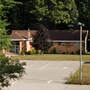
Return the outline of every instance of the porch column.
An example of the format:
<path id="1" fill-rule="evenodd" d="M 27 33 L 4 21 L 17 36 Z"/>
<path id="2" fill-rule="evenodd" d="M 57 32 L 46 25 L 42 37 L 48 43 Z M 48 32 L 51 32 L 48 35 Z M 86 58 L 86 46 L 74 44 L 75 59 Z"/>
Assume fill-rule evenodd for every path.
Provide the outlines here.
<path id="1" fill-rule="evenodd" d="M 19 51 L 20 55 L 22 51 L 22 43 L 24 42 L 20 41 L 19 44 Z"/>
<path id="2" fill-rule="evenodd" d="M 30 51 L 30 41 L 26 41 L 26 52 Z"/>

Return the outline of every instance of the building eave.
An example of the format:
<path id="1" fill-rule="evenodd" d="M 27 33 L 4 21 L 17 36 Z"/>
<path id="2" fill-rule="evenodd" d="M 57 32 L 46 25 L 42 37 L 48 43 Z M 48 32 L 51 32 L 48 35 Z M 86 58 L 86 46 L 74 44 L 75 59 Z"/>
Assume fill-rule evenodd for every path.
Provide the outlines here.
<path id="1" fill-rule="evenodd" d="M 32 42 L 32 38 L 28 38 L 30 39 L 11 39 L 11 41 L 27 41 L 27 40 Z"/>
<path id="2" fill-rule="evenodd" d="M 80 40 L 49 40 L 49 42 L 80 42 Z M 81 42 L 86 42 L 84 40 Z"/>

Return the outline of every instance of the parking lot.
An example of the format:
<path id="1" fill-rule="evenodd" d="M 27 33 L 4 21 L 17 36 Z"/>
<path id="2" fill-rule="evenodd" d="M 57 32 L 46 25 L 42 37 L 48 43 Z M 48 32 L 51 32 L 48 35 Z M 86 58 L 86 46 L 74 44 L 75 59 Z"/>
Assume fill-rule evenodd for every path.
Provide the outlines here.
<path id="1" fill-rule="evenodd" d="M 90 90 L 90 86 L 84 85 L 85 86 L 80 85 L 82 86 L 78 85 L 68 85 L 64 84 L 69 77 L 71 73 L 74 73 L 79 67 L 79 62 L 77 61 L 39 61 L 35 60 L 37 61 L 25 61 L 27 65 L 26 66 L 25 68 L 27 69 L 25 70 L 26 72 L 22 78 L 13 82 L 11 86 L 7 88 L 4 88 L 4 90 L 77 90 L 75 89 L 80 90 Z"/>

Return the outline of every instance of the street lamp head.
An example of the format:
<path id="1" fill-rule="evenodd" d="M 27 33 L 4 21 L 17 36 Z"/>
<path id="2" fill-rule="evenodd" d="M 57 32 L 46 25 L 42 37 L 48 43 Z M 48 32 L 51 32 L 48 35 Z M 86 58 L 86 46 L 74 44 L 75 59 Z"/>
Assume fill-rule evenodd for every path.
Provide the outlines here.
<path id="1" fill-rule="evenodd" d="M 86 25 L 80 22 L 78 22 L 78 25 L 80 26 L 84 26 Z"/>

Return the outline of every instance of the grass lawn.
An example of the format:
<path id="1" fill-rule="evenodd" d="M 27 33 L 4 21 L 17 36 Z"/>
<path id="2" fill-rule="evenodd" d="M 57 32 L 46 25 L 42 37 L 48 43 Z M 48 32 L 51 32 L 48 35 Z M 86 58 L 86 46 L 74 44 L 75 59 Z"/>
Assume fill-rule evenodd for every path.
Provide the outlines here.
<path id="1" fill-rule="evenodd" d="M 83 66 L 82 73 L 83 71 L 83 78 L 81 82 L 80 79 L 80 71 L 78 70 L 75 74 L 71 74 L 70 77 L 70 79 L 65 83 L 72 84 L 79 84 L 86 85 L 90 85 L 90 64 L 86 65 L 85 63 Z"/>
<path id="2" fill-rule="evenodd" d="M 27 55 L 23 56 L 25 55 L 20 55 L 11 57 L 12 60 L 18 60 L 16 59 L 21 60 L 52 60 L 65 61 L 76 61 L 80 60 L 80 56 L 78 55 L 68 55 L 54 54 L 46 54 L 42 55 Z M 90 55 L 83 55 L 83 60 L 86 61 L 90 61 Z"/>

